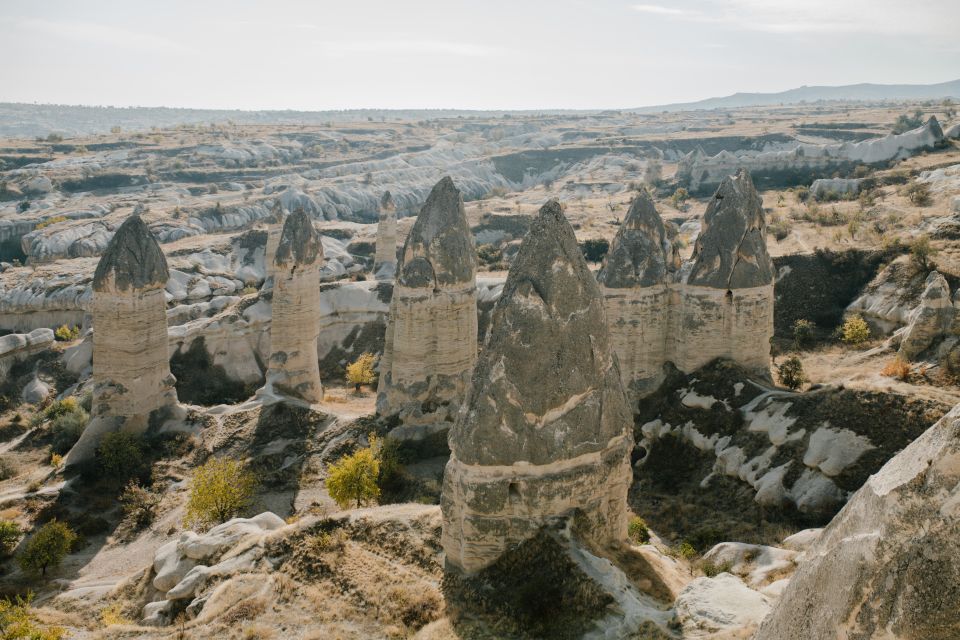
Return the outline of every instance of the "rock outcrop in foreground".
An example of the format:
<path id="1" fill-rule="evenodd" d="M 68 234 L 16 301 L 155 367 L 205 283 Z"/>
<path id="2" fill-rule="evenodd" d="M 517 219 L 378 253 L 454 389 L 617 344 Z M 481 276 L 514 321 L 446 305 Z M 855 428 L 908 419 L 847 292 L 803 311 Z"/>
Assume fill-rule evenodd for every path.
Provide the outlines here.
<path id="1" fill-rule="evenodd" d="M 874 638 L 941 640 L 960 637 L 960 447 L 960 407 L 956 407 L 889 462 L 864 485 L 833 520 L 810 549 L 776 606 L 761 626 L 754 640 L 868 640 Z"/>
<path id="2" fill-rule="evenodd" d="M 382 416 L 399 415 L 401 426 L 394 430 L 394 437 L 418 439 L 450 428 L 462 401 L 477 355 L 477 336 L 476 251 L 465 213 L 461 194 L 449 177 L 445 177 L 433 188 L 405 242 L 392 299 L 384 351 L 380 366 L 377 411 Z"/>
<path id="3" fill-rule="evenodd" d="M 96 269 L 93 282 L 93 420 L 71 452 L 67 462 L 73 463 L 92 455 L 103 433 L 120 428 L 141 433 L 147 428 L 152 412 L 177 405 L 175 379 L 170 372 L 165 290 L 169 272 L 166 259 L 155 238 L 139 215 L 132 215 L 117 229 Z"/>
<path id="4" fill-rule="evenodd" d="M 769 342 L 773 335 L 774 267 L 766 248 L 765 227 L 761 201 L 747 172 L 743 170 L 725 178 L 708 206 L 691 261 L 676 270 L 674 252 L 666 240 L 663 224 L 649 196 L 644 192 L 637 196 L 612 245 L 598 278 L 603 290 L 612 344 L 619 360 L 624 384 L 634 405 L 637 398 L 655 390 L 664 379 L 664 364 L 670 362 L 683 372 L 695 371 L 716 358 L 728 358 L 757 373 L 765 374 L 769 366 Z"/>
<path id="5" fill-rule="evenodd" d="M 451 457 L 445 470 L 442 498 L 444 548 L 448 565 L 469 575 L 494 563 L 506 550 L 530 538 L 543 527 L 577 515 L 590 541 L 602 545 L 626 538 L 626 496 L 632 477 L 629 460 L 632 421 L 608 338 L 601 292 L 579 249 L 573 231 L 555 199 L 544 205 L 520 248 L 493 313 L 489 337 L 476 368 L 465 406 L 450 434 Z"/>
<path id="6" fill-rule="evenodd" d="M 375 280 L 393 281 L 396 274 L 397 260 L 396 256 L 397 226 L 396 205 L 390 192 L 386 191 L 380 200 L 374 265 L 373 269 Z"/>
<path id="7" fill-rule="evenodd" d="M 317 343 L 321 315 L 319 277 L 323 261 L 323 250 L 319 233 L 315 229 L 308 214 L 301 209 L 290 215 L 284 223 L 274 261 L 274 285 L 271 328 L 271 349 L 265 387 L 260 394 L 265 397 L 275 394 L 310 403 L 320 403 L 323 397 L 317 353 Z"/>

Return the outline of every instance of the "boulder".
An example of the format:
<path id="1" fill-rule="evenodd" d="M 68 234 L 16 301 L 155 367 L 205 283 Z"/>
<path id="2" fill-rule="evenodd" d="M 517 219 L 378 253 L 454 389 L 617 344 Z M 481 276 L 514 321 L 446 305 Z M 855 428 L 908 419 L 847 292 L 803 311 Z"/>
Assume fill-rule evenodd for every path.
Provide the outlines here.
<path id="1" fill-rule="evenodd" d="M 722 573 L 714 577 L 703 577 L 693 580 L 681 593 L 675 603 L 676 619 L 683 631 L 683 638 L 706 638 L 722 632 L 738 632 L 742 634 L 759 624 L 769 612 L 772 602 L 771 598 L 746 586 L 740 579 L 729 573 Z M 745 635 L 737 635 L 736 637 L 748 637 Z"/>
<path id="2" fill-rule="evenodd" d="M 25 386 L 21 393 L 21 397 L 24 402 L 31 404 L 39 404 L 49 396 L 50 390 L 48 386 L 35 375 L 31 381 Z"/>
<path id="3" fill-rule="evenodd" d="M 783 594 L 755 636 L 755 640 L 867 640 L 873 638 L 945 639 L 960 637 L 960 447 L 960 406 L 955 408 L 882 467 L 854 495 L 807 550 L 804 559 Z"/>
<path id="4" fill-rule="evenodd" d="M 914 359 L 948 334 L 956 316 L 956 311 L 951 300 L 951 294 L 949 285 L 945 278 L 937 271 L 932 271 L 927 277 L 919 304 L 910 314 L 907 325 L 902 333 L 899 350 L 899 355 L 908 360 Z"/>
<path id="5" fill-rule="evenodd" d="M 589 541 L 602 545 L 624 540 L 626 533 L 626 494 L 632 478 L 629 461 L 632 422 L 607 331 L 601 291 L 589 270 L 559 203 L 553 199 L 540 210 L 517 254 L 493 314 L 483 354 L 476 366 L 466 403 L 449 435 L 451 456 L 445 470 L 442 498 L 443 524 L 442 540 L 448 566 L 470 574 L 491 565 L 508 549 L 534 536 L 544 526 L 578 515 L 578 526 Z"/>

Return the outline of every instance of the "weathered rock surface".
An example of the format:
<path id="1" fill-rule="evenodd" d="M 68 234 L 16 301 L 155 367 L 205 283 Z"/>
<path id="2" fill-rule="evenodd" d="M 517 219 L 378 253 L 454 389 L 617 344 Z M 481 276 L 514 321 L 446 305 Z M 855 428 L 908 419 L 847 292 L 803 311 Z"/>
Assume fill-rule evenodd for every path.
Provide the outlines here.
<path id="1" fill-rule="evenodd" d="M 956 313 L 951 297 L 949 284 L 939 272 L 933 271 L 926 277 L 925 286 L 918 305 L 911 313 L 908 319 L 908 324 L 902 334 L 899 350 L 900 355 L 908 360 L 912 360 L 949 333 L 954 321 Z"/>
<path id="2" fill-rule="evenodd" d="M 515 259 L 493 316 L 484 352 L 475 370 L 466 404 L 450 434 L 451 458 L 446 467 L 442 497 L 444 548 L 449 566 L 471 574 L 491 564 L 508 548 L 535 535 L 543 525 L 579 514 L 590 539 L 601 545 L 625 539 L 626 530 L 626 494 L 632 478 L 629 463 L 631 418 L 609 341 L 600 289 L 586 264 L 558 201 L 550 201 L 541 209 Z"/>
<path id="3" fill-rule="evenodd" d="M 405 438 L 420 438 L 449 428 L 462 401 L 477 355 L 477 331 L 476 252 L 465 214 L 461 194 L 448 177 L 439 181 L 431 192 L 405 242 L 393 294 L 384 352 L 380 365 L 377 410 L 381 416 L 399 415 L 402 424 L 393 435 Z"/>
<path id="4" fill-rule="evenodd" d="M 650 287 L 667 282 L 672 251 L 660 216 L 649 194 L 644 188 L 634 199 L 618 231 L 611 244 L 603 265 L 597 276 L 598 282 L 608 288 Z"/>
<path id="5" fill-rule="evenodd" d="M 310 403 L 322 402 L 323 394 L 317 357 L 317 341 L 320 323 L 320 305 L 319 274 L 324 255 L 320 237 L 306 212 L 299 210 L 289 216 L 284 224 L 274 261 L 275 270 L 271 328 L 271 351 L 265 386 L 260 393 L 265 397 L 284 396 Z"/>
<path id="6" fill-rule="evenodd" d="M 867 640 L 872 638 L 941 639 L 960 637 L 960 445 L 960 407 L 954 409 L 892 459 L 859 489 L 813 544 L 776 606 L 761 626 L 754 640 Z"/>
<path id="7" fill-rule="evenodd" d="M 816 198 L 821 198 L 831 193 L 841 196 L 857 195 L 860 190 L 861 180 L 855 178 L 851 179 L 841 178 L 822 178 L 814 180 L 810 188 L 810 194 Z"/>
<path id="8" fill-rule="evenodd" d="M 767 596 L 746 586 L 739 578 L 728 573 L 722 573 L 714 577 L 703 577 L 693 580 L 681 593 L 675 604 L 677 621 L 683 630 L 683 638 L 711 638 L 722 632 L 743 632 L 755 627 L 769 612 L 772 600 Z M 731 637 L 746 637 L 741 635 Z"/>
<path id="9" fill-rule="evenodd" d="M 377 280 L 392 281 L 396 274 L 397 260 L 396 256 L 397 228 L 396 205 L 390 192 L 386 191 L 383 195 L 380 202 L 376 242 L 376 250 L 373 270 Z"/>
<path id="10" fill-rule="evenodd" d="M 10 334 L 0 337 L 0 377 L 5 376 L 16 362 L 49 348 L 54 343 L 55 339 L 53 330 L 46 328 L 39 328 L 27 334 Z"/>

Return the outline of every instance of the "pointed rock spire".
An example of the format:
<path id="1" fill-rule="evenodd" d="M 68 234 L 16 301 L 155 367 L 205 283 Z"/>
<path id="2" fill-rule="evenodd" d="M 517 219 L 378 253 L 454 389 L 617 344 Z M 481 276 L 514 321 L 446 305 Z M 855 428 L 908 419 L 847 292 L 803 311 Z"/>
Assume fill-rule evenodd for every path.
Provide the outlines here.
<path id="1" fill-rule="evenodd" d="M 169 272 L 166 259 L 155 237 L 139 215 L 135 214 L 127 218 L 115 232 L 98 264 L 94 276 L 93 285 L 94 291 L 103 291 L 111 287 L 119 290 L 164 288 L 169 277 Z"/>
<path id="2" fill-rule="evenodd" d="M 397 252 L 397 226 L 396 207 L 391 193 L 387 190 L 380 200 L 376 244 L 376 251 L 374 263 L 374 272 L 376 280 L 392 281 L 396 275 Z"/>
<path id="3" fill-rule="evenodd" d="M 274 261 L 276 267 L 304 265 L 312 265 L 324 256 L 320 236 L 314 227 L 311 218 L 301 207 L 300 208 L 290 215 L 284 223 Z"/>
<path id="4" fill-rule="evenodd" d="M 692 258 L 693 267 L 687 280 L 687 284 L 727 290 L 771 285 L 774 277 L 774 267 L 766 248 L 766 231 L 761 199 L 754 186 L 748 171 L 741 169 L 735 175 L 724 178 L 710 202 L 704 215 L 703 228 L 696 242 Z"/>
<path id="5" fill-rule="evenodd" d="M 638 286 L 650 286 L 666 282 L 668 273 L 672 266 L 672 250 L 667 240 L 663 223 L 648 192 L 643 188 L 633 201 L 627 214 L 611 245 L 597 279 L 600 284 L 610 288 L 624 288 Z"/>

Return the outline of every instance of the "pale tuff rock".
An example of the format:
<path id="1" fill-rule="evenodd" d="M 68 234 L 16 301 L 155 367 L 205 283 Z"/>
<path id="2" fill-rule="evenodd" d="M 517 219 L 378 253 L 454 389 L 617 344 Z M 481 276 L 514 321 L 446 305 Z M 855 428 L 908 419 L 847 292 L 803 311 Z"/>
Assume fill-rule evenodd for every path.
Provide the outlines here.
<path id="1" fill-rule="evenodd" d="M 319 274 L 323 260 L 323 250 L 320 237 L 307 213 L 299 209 L 289 216 L 284 224 L 274 261 L 275 270 L 271 328 L 271 349 L 265 387 L 260 392 L 264 398 L 273 398 L 278 395 L 310 403 L 318 403 L 324 399 L 317 356 L 317 344 L 320 322 L 320 301 Z"/>
<path id="2" fill-rule="evenodd" d="M 858 179 L 832 178 L 823 178 L 814 180 L 810 188 L 810 194 L 815 197 L 819 198 L 831 193 L 843 196 L 856 195 L 859 193 L 862 180 Z"/>
<path id="3" fill-rule="evenodd" d="M 918 305 L 910 314 L 907 325 L 902 334 L 899 350 L 900 355 L 911 361 L 950 332 L 956 313 L 951 297 L 949 284 L 943 276 L 934 270 L 927 277 L 924 290 Z"/>
<path id="4" fill-rule="evenodd" d="M 373 270 L 375 275 L 375 279 L 380 280 L 392 281 L 395 277 L 397 261 L 396 257 L 397 225 L 396 206 L 390 192 L 386 191 L 381 198 L 379 206 L 379 215 L 376 242 L 376 250 Z"/>
<path id="5" fill-rule="evenodd" d="M 619 359 L 623 381 L 632 405 L 642 396 L 656 389 L 663 380 L 665 363 L 670 362 L 683 372 L 691 372 L 720 357 L 732 359 L 752 371 L 765 372 L 769 365 L 769 341 L 773 334 L 773 288 L 774 268 L 766 248 L 764 219 L 760 199 L 747 172 L 742 171 L 724 180 L 708 207 L 691 262 L 676 273 L 673 255 L 660 217 L 646 192 L 637 197 L 613 243 L 598 278 L 603 290 L 612 345 Z"/>
<path id="6" fill-rule="evenodd" d="M 444 177 L 432 190 L 405 242 L 393 294 L 383 356 L 380 365 L 377 411 L 382 416 L 399 415 L 401 424 L 393 434 L 402 438 L 420 438 L 449 428 L 463 398 L 477 355 L 477 337 L 476 251 L 464 211 L 462 196 L 449 177 Z"/>
<path id="7" fill-rule="evenodd" d="M 266 288 L 272 287 L 277 268 L 275 264 L 275 259 L 281 236 L 284 225 L 285 215 L 279 200 L 277 200 L 271 209 L 270 215 L 263 220 L 265 226 L 267 231 L 267 239 L 264 258 L 265 264 L 265 283 Z"/>
<path id="8" fill-rule="evenodd" d="M 682 629 L 684 638 L 743 637 L 744 630 L 753 629 L 768 614 L 772 602 L 771 598 L 746 586 L 740 579 L 729 573 L 722 573 L 714 577 L 701 577 L 694 580 L 683 590 L 675 603 L 676 621 Z M 724 632 L 737 634 L 728 636 Z"/>
<path id="9" fill-rule="evenodd" d="M 53 330 L 46 328 L 38 328 L 27 334 L 10 334 L 0 337 L 0 377 L 5 377 L 13 365 L 17 362 L 27 358 L 48 348 L 54 343 L 55 339 Z"/>
<path id="10" fill-rule="evenodd" d="M 891 460 L 861 487 L 806 552 L 805 557 L 782 596 L 755 636 L 755 640 L 867 640 L 872 638 L 943 639 L 960 637 L 960 468 L 960 410 L 958 406 Z"/>
<path id="11" fill-rule="evenodd" d="M 448 565 L 471 574 L 495 562 L 507 549 L 534 536 L 541 527 L 576 515 L 591 542 L 601 545 L 623 540 L 626 533 L 626 496 L 632 477 L 629 463 L 631 418 L 607 334 L 601 292 L 587 266 L 557 200 L 542 207 L 516 257 L 493 314 L 490 332 L 475 370 L 466 404 L 450 434 L 451 457 L 445 471 L 442 504 L 444 518 L 442 539 Z"/>
<path id="12" fill-rule="evenodd" d="M 120 428 L 140 432 L 147 428 L 152 413 L 163 408 L 171 409 L 177 405 L 174 377 L 170 374 L 166 314 L 165 286 L 169 273 L 166 260 L 155 238 L 139 216 L 131 215 L 117 230 L 97 266 L 93 283 L 93 420 L 69 455 L 68 462 L 75 463 L 92 454 L 103 433 Z"/>

